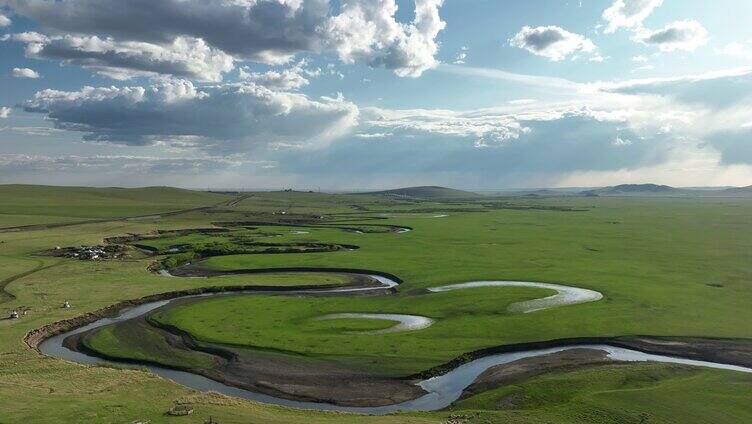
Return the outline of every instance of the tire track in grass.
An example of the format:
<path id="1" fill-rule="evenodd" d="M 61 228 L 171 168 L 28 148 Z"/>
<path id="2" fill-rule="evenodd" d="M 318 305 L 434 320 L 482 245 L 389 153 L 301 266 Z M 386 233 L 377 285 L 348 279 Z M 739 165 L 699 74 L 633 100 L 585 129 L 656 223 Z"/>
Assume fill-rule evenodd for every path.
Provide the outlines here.
<path id="1" fill-rule="evenodd" d="M 208 206 L 204 206 L 178 210 L 152 213 L 152 214 L 132 216 L 107 218 L 99 218 L 80 221 L 42 224 L 35 224 L 7 227 L 0 228 L 0 233 L 9 232 L 32 231 L 43 230 L 81 225 L 123 221 L 128 221 L 151 218 L 159 218 L 167 216 L 174 216 L 192 212 L 207 211 L 221 206 L 228 207 L 232 207 L 251 196 L 249 195 L 243 195 Z"/>
<path id="2" fill-rule="evenodd" d="M 44 260 L 36 260 L 38 265 L 34 268 L 9 277 L 1 281 L 0 282 L 0 305 L 16 299 L 16 296 L 7 290 L 7 286 L 16 281 L 38 272 L 57 266 L 63 263 L 65 261 L 59 261 L 50 265 L 46 265 Z"/>

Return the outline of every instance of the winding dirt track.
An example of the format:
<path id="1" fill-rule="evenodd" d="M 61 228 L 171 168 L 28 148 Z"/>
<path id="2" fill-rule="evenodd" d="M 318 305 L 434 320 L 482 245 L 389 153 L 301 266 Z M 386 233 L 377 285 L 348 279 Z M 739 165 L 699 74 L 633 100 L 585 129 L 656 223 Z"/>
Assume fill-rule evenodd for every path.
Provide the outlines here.
<path id="1" fill-rule="evenodd" d="M 43 261 L 39 260 L 38 265 L 34 268 L 12 276 L 0 281 L 0 304 L 8 302 L 15 299 L 17 297 L 15 295 L 7 291 L 7 286 L 12 283 L 20 279 L 28 276 L 40 271 L 48 269 L 59 265 L 65 261 L 60 261 L 50 265 L 45 265 Z"/>

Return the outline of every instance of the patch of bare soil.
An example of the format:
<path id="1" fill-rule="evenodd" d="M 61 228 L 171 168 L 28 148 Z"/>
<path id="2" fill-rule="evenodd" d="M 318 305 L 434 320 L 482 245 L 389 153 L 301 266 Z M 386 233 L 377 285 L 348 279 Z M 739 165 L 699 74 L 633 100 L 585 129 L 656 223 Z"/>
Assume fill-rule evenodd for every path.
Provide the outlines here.
<path id="1" fill-rule="evenodd" d="M 629 337 L 617 338 L 615 345 L 654 354 L 679 357 L 690 359 L 721 363 L 748 367 L 752 367 L 752 340 L 711 338 L 677 337 Z"/>
<path id="2" fill-rule="evenodd" d="M 224 367 L 214 370 L 215 374 L 212 378 L 227 384 L 287 399 L 322 402 L 345 406 L 379 406 L 390 405 L 414 399 L 426 393 L 421 388 L 410 381 L 377 376 L 351 369 L 324 361 L 315 361 L 287 355 L 245 351 L 232 358 Z"/>
<path id="3" fill-rule="evenodd" d="M 147 330 L 163 337 L 169 349 L 195 352 L 199 355 L 211 357 L 214 364 L 212 368 L 194 367 L 182 367 L 178 369 L 204 376 L 227 385 L 281 398 L 299 401 L 323 402 L 343 406 L 381 406 L 394 404 L 417 398 L 426 393 L 412 381 L 379 376 L 323 360 L 308 358 L 292 353 L 245 348 L 209 343 L 198 343 L 187 333 L 171 326 L 158 325 L 148 320 L 148 315 L 120 323 L 119 333 L 138 334 Z M 112 360 L 123 362 L 123 358 L 110 357 L 87 348 L 84 342 L 96 329 L 65 338 L 64 344 L 67 348 Z M 129 363 L 142 364 L 152 364 L 147 362 L 124 359 Z M 130 341 L 138 345 L 138 337 L 131 337 Z M 166 364 L 153 363 L 162 366 Z"/>

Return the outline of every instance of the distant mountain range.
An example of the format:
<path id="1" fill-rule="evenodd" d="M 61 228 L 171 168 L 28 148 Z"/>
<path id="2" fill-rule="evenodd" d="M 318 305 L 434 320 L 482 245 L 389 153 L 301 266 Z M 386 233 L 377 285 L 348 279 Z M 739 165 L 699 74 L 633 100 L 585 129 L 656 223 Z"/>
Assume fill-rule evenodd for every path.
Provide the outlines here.
<path id="1" fill-rule="evenodd" d="M 655 195 L 663 196 L 668 195 L 678 195 L 682 190 L 665 185 L 649 184 L 624 184 L 615 186 L 594 189 L 581 192 L 579 193 L 583 195 L 590 196 L 596 195 L 599 196 L 612 196 Z"/>
<path id="2" fill-rule="evenodd" d="M 728 188 L 677 188 L 665 185 L 647 184 L 626 184 L 609 187 L 589 190 L 580 192 L 581 195 L 590 196 L 642 196 L 665 197 L 752 197 L 752 186 L 748 187 Z"/>
<path id="3" fill-rule="evenodd" d="M 748 186 L 746 187 L 737 187 L 725 189 L 724 192 L 728 194 L 734 194 L 746 196 L 752 196 L 752 186 Z"/>
<path id="4" fill-rule="evenodd" d="M 752 197 L 752 186 L 725 188 L 678 188 L 665 185 L 651 184 L 624 184 L 600 188 L 572 189 L 547 189 L 502 191 L 486 194 L 491 196 L 495 195 L 508 196 L 541 197 L 583 196 L 588 197 Z M 370 192 L 368 194 L 420 199 L 469 199 L 478 198 L 487 195 L 473 192 L 436 186 L 420 186 Z"/>
<path id="5" fill-rule="evenodd" d="M 744 187 L 720 188 L 678 188 L 665 185 L 651 184 L 623 184 L 610 187 L 582 189 L 557 189 L 523 190 L 502 193 L 506 195 L 536 197 L 575 196 L 600 197 L 752 197 L 752 186 Z"/>

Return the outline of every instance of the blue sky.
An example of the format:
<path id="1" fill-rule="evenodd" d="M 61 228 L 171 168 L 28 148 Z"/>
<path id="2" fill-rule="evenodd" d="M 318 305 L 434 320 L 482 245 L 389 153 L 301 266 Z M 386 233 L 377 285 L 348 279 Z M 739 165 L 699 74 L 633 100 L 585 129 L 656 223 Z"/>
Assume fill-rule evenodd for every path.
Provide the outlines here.
<path id="1" fill-rule="evenodd" d="M 752 184 L 752 25 L 752 2 L 741 0 L 704 1 L 696 0 L 531 0 L 527 1 L 455 0 L 93 0 L 0 0 L 0 182 L 129 186 L 160 184 L 191 187 L 352 189 L 434 184 L 475 189 L 603 185 L 651 182 L 683 186 Z"/>

